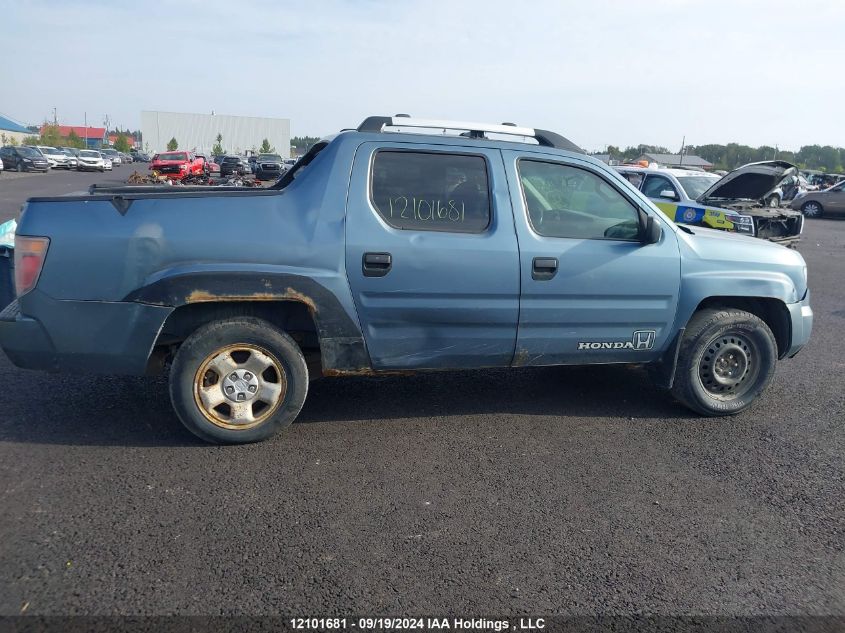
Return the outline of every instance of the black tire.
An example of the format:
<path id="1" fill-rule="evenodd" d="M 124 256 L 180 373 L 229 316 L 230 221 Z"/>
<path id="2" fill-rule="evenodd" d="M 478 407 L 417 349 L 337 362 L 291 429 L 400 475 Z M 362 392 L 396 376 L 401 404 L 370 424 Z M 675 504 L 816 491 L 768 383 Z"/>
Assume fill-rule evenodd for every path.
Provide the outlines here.
<path id="1" fill-rule="evenodd" d="M 769 385 L 773 376 L 778 355 L 776 340 L 766 323 L 754 315 L 740 309 L 704 309 L 693 315 L 685 331 L 680 347 L 674 384 L 672 390 L 673 395 L 691 410 L 706 416 L 723 416 L 736 414 L 747 408 Z"/>
<path id="2" fill-rule="evenodd" d="M 801 207 L 801 211 L 804 216 L 808 218 L 820 218 L 823 216 L 824 210 L 821 204 L 815 200 L 811 200 L 804 203 Z"/>
<path id="3" fill-rule="evenodd" d="M 303 406 L 308 391 L 309 375 L 302 351 L 292 338 L 266 321 L 250 317 L 235 317 L 210 323 L 193 332 L 181 345 L 172 365 L 170 376 L 170 393 L 173 406 L 179 418 L 192 433 L 209 442 L 230 444 L 249 443 L 267 439 L 292 423 Z M 239 405 L 257 420 L 241 423 L 236 419 Z M 236 363 L 221 373 L 216 370 L 217 362 L 228 354 L 228 361 Z M 262 393 L 279 390 L 279 394 L 273 402 L 263 402 Z M 213 392 L 209 400 L 222 399 L 217 408 L 209 408 L 203 394 Z M 263 360 L 269 362 L 265 370 L 253 369 L 255 363 L 261 368 Z M 225 391 L 232 389 L 233 395 L 226 395 Z M 266 405 L 256 411 L 258 404 Z M 249 395 L 246 389 L 250 390 L 256 395 Z M 235 402 L 235 395 L 243 402 Z M 237 375 L 238 381 L 229 381 Z M 249 384 L 251 379 L 256 387 Z"/>

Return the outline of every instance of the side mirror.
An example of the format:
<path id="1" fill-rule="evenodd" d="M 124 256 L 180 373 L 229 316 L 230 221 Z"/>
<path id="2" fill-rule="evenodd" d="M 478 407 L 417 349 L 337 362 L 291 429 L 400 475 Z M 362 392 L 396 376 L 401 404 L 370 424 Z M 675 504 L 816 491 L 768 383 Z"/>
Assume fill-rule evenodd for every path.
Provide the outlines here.
<path id="1" fill-rule="evenodd" d="M 676 192 L 672 190 L 664 190 L 659 193 L 659 197 L 667 199 L 676 200 L 679 198 Z"/>
<path id="2" fill-rule="evenodd" d="M 658 242 L 662 234 L 662 230 L 658 221 L 652 216 L 641 212 L 641 229 L 640 240 L 643 245 L 654 244 Z"/>

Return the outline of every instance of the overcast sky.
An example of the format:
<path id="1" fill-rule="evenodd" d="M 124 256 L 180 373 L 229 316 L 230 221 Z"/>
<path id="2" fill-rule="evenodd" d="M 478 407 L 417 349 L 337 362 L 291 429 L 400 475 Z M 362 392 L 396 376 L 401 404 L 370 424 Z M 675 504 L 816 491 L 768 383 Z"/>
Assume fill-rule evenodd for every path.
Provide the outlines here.
<path id="1" fill-rule="evenodd" d="M 293 135 L 323 135 L 356 125 L 368 115 L 403 112 L 422 117 L 495 122 L 507 121 L 555 130 L 589 150 L 604 149 L 605 145 L 658 144 L 678 151 L 683 135 L 689 144 L 737 142 L 793 149 L 805 144 L 845 145 L 845 85 L 841 70 L 845 55 L 845 2 L 826 0 L 779 1 L 723 0 L 550 0 L 546 1 L 450 0 L 361 0 L 259 1 L 176 0 L 156 2 L 0 0 L 4 60 L 0 67 L 0 112 L 29 125 L 52 119 L 54 105 L 61 124 L 82 124 L 86 110 L 89 124 L 101 125 L 105 114 L 120 127 L 138 128 L 141 109 L 290 118 Z"/>

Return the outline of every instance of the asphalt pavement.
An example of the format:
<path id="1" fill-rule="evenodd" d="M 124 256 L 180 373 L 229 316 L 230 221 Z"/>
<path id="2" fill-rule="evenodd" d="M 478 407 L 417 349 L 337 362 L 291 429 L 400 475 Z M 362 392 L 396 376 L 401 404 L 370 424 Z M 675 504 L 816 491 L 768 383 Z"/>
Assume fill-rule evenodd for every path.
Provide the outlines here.
<path id="1" fill-rule="evenodd" d="M 643 370 L 613 366 L 443 373 L 405 377 L 338 378 L 315 381 L 299 421 L 271 441 L 249 446 L 216 447 L 203 444 L 183 429 L 171 410 L 165 379 L 52 375 L 18 370 L 0 356 L 0 614 L 141 614 L 448 615 L 532 614 L 845 615 L 845 336 L 845 220 L 808 221 L 799 249 L 807 259 L 816 320 L 812 341 L 795 359 L 780 362 L 773 385 L 751 410 L 729 419 L 700 419 L 650 385 Z M 101 176 L 71 173 L 0 180 L 0 221 L 18 210 L 23 182 L 37 182 L 45 194 L 105 179 Z M 105 178 L 132 173 L 130 165 Z"/>
<path id="2" fill-rule="evenodd" d="M 115 167 L 112 171 L 99 172 L 53 169 L 46 173 L 5 171 L 0 172 L 0 223 L 19 216 L 20 207 L 28 197 L 39 196 L 56 196 L 79 192 L 86 193 L 91 184 L 102 184 L 115 185 L 125 183 L 129 175 L 136 171 L 144 174 L 148 173 L 148 163 L 132 163 Z"/>

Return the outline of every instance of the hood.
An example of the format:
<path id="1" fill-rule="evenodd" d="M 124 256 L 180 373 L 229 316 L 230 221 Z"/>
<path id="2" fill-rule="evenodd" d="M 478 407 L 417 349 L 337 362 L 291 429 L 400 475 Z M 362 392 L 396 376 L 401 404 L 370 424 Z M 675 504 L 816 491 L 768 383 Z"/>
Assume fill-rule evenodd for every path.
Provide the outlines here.
<path id="1" fill-rule="evenodd" d="M 716 199 L 721 200 L 727 199 L 738 200 L 760 200 L 769 192 L 776 187 L 783 178 L 796 174 L 798 170 L 796 166 L 785 161 L 778 161 L 774 160 L 746 164 L 730 172 L 724 176 L 698 197 L 697 201 L 703 203 L 707 201 Z"/>

